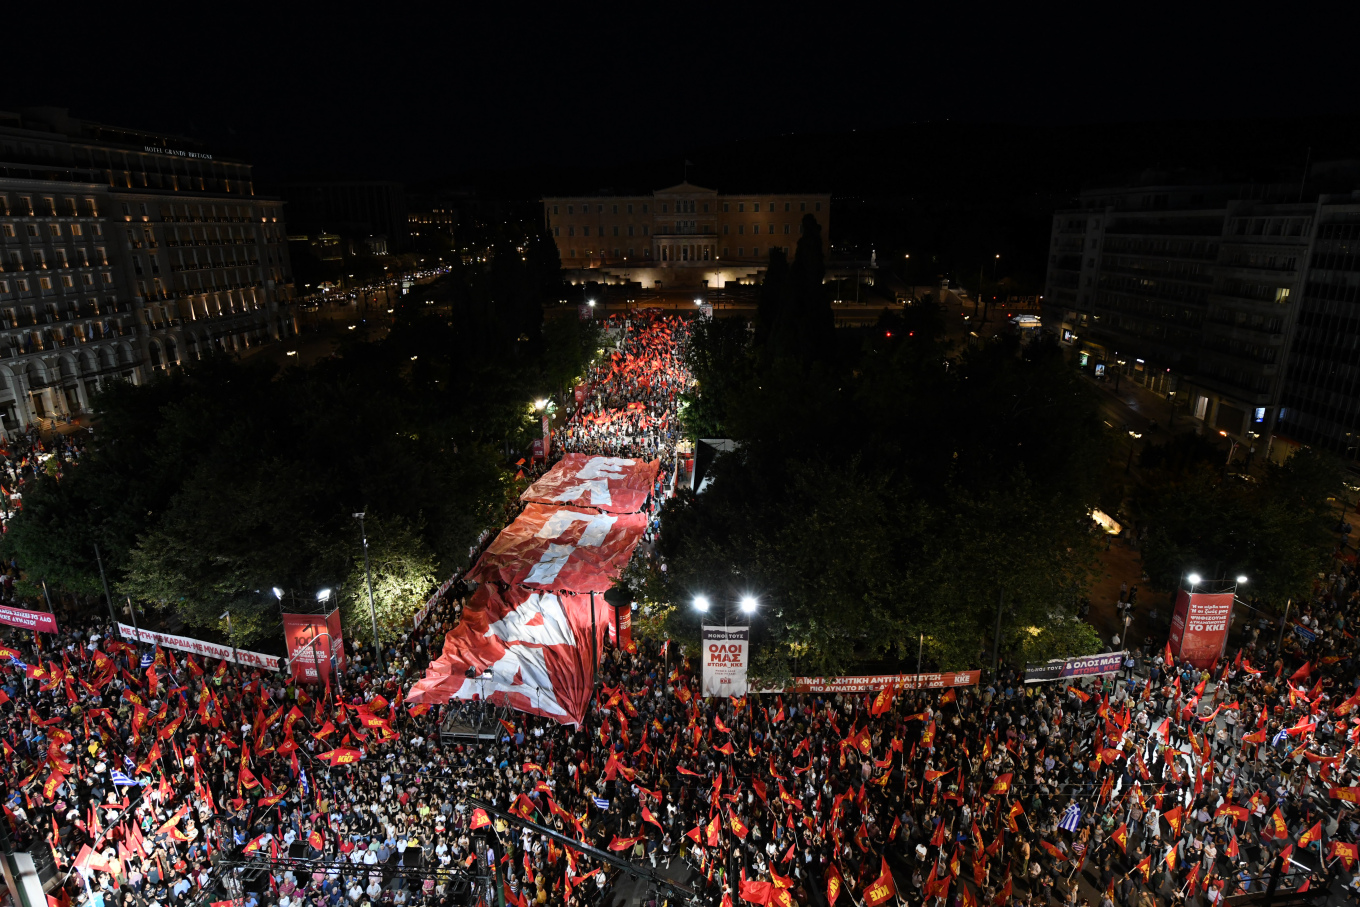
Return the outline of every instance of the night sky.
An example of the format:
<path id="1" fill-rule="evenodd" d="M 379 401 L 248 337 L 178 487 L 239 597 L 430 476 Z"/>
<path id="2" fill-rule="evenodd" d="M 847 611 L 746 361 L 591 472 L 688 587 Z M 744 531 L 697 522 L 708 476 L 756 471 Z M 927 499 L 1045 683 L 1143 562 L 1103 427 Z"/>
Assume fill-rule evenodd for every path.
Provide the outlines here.
<path id="1" fill-rule="evenodd" d="M 0 108 L 63 105 L 80 117 L 123 125 L 172 130 L 204 139 L 218 154 L 240 153 L 256 163 L 261 177 L 340 176 L 415 180 L 475 169 L 657 159 L 732 140 L 784 134 L 872 129 L 917 121 L 1072 122 L 1356 113 L 1349 51 L 1326 46 L 1352 31 L 1348 6 L 1277 9 L 1267 18 L 1242 7 L 1195 11 L 1188 5 L 1087 4 L 1056 10 L 1050 5 L 1010 5 L 1009 13 L 951 3 L 885 14 L 885 5 L 819 4 L 811 14 L 791 5 L 739 10 L 726 4 L 566 4 L 547 13 L 527 4 L 273 4 L 229 3 L 106 7 L 31 4 L 6 11 L 6 46 Z"/>

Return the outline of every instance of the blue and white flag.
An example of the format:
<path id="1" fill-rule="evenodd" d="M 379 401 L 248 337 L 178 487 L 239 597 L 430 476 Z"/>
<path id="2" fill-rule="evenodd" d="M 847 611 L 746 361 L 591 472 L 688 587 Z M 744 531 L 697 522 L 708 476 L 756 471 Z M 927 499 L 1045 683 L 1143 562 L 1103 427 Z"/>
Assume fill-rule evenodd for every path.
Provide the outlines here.
<path id="1" fill-rule="evenodd" d="M 597 797 L 592 797 L 595 805 L 600 809 L 606 811 L 610 808 L 610 802 L 608 799 Z"/>
<path id="2" fill-rule="evenodd" d="M 114 769 L 111 773 L 111 781 L 116 786 L 142 786 L 150 782 L 132 779 L 120 770 Z"/>
<path id="3" fill-rule="evenodd" d="M 1288 728 L 1282 728 L 1271 741 L 1271 746 L 1278 746 L 1282 740 L 1286 739 L 1288 735 Z"/>
<path id="4" fill-rule="evenodd" d="M 1081 815 L 1081 810 L 1076 803 L 1072 803 L 1067 809 L 1058 823 L 1058 827 L 1074 833 L 1078 831 Z"/>
<path id="5" fill-rule="evenodd" d="M 305 768 L 299 767 L 299 779 L 300 785 L 305 795 L 310 795 L 310 786 L 307 779 Z"/>
<path id="6" fill-rule="evenodd" d="M 18 657 L 11 656 L 10 665 L 19 669 L 26 670 L 29 666 L 28 664 L 22 661 Z"/>
<path id="7" fill-rule="evenodd" d="M 136 763 L 128 756 L 124 754 L 123 760 L 125 765 L 130 769 L 135 769 Z"/>
<path id="8" fill-rule="evenodd" d="M 154 662 L 154 655 L 151 653 L 142 653 L 140 660 L 140 666 L 144 669 L 152 666 Z"/>

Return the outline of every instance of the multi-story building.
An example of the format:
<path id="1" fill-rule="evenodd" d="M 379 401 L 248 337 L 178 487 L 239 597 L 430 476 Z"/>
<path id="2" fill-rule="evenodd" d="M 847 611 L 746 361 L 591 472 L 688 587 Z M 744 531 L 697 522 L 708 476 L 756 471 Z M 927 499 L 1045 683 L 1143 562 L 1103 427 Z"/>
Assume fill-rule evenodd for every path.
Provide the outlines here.
<path id="1" fill-rule="evenodd" d="M 91 394 L 109 377 L 141 382 L 151 373 L 218 350 L 237 351 L 294 333 L 291 278 L 285 248 L 281 201 L 254 196 L 249 164 L 218 159 L 187 139 L 80 122 L 53 108 L 0 114 L 0 413 L 5 430 L 23 426 L 36 419 L 87 411 Z"/>
<path id="2" fill-rule="evenodd" d="M 791 255 L 802 229 L 802 219 L 810 214 L 821 225 L 823 254 L 829 255 L 830 194 L 721 194 L 686 182 L 648 195 L 624 196 L 544 197 L 545 225 L 556 243 L 563 266 L 571 280 L 640 284 L 644 287 L 717 287 L 756 280 L 765 269 L 771 249 L 782 248 Z"/>
<path id="3" fill-rule="evenodd" d="M 1360 235 L 1360 190 L 1337 194 L 1320 190 L 1360 183 L 1360 172 L 1336 165 L 1316 167 L 1305 188 L 1300 182 L 1242 184 L 1153 184 L 1089 190 L 1080 195 L 1077 207 L 1054 214 L 1044 307 L 1046 319 L 1095 371 L 1116 371 L 1167 396 L 1207 427 L 1254 447 L 1278 435 L 1355 456 L 1360 437 L 1360 305 L 1355 305 L 1360 265 L 1355 263 L 1355 237 Z"/>

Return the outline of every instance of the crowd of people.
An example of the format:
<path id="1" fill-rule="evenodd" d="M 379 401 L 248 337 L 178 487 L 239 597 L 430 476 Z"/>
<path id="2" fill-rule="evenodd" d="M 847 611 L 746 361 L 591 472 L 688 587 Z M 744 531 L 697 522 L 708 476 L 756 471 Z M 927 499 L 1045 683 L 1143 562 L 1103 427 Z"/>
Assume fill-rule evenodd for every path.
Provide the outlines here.
<path id="1" fill-rule="evenodd" d="M 658 871 L 695 889 L 705 903 L 876 907 L 892 899 L 917 907 L 1035 907 L 1041 904 L 1162 907 L 1186 901 L 1213 907 L 1234 892 L 1258 890 L 1282 867 L 1281 890 L 1318 889 L 1353 876 L 1360 819 L 1355 746 L 1360 730 L 1359 602 L 1352 563 L 1338 562 L 1338 571 L 1295 616 L 1307 633 L 1246 632 L 1229 656 L 1203 671 L 1176 662 L 1167 648 L 1136 653 L 1116 675 L 1031 685 L 1012 667 L 976 686 L 926 690 L 887 687 L 854 694 L 788 690 L 729 699 L 703 698 L 696 664 L 670 644 L 643 639 L 633 652 L 608 648 L 584 725 L 576 728 L 522 713 L 506 715 L 493 740 L 444 742 L 438 731 L 446 706 L 408 705 L 403 699 L 456 621 L 468 589 L 455 583 L 377 672 L 372 652 L 354 648 L 346 673 L 323 685 L 295 683 L 290 676 L 122 641 L 92 611 L 63 610 L 57 635 L 0 629 L 0 741 L 5 823 L 12 841 L 56 861 L 56 901 L 102 907 L 184 907 L 234 896 L 211 861 L 239 855 L 270 867 L 261 884 L 243 893 L 244 907 L 367 907 L 469 903 L 466 886 L 492 851 L 500 890 L 507 903 L 597 907 L 621 897 L 620 870 L 469 804 L 477 799 Z M 676 351 L 685 336 L 684 322 L 650 315 L 626 319 L 619 355 L 593 375 L 588 400 L 562 434 L 565 450 L 665 458 L 674 451 L 676 398 L 687 382 Z M 426 869 L 424 878 L 404 877 L 397 868 Z"/>

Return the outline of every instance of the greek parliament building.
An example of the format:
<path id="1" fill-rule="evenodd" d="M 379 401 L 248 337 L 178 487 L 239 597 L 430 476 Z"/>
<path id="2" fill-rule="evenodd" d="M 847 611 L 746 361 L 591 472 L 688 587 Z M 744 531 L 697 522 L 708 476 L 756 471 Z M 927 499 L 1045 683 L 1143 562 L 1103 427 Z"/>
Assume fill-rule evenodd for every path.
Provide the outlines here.
<path id="1" fill-rule="evenodd" d="M 770 250 L 782 247 L 792 257 L 805 215 L 812 215 L 822 227 L 823 254 L 829 256 L 830 194 L 723 194 L 687 182 L 643 196 L 544 197 L 545 224 L 556 244 L 566 276 L 571 282 L 634 283 L 644 288 L 720 288 L 728 284 L 756 282 L 767 266 Z"/>
<path id="2" fill-rule="evenodd" d="M 1236 184 L 1166 180 L 1151 173 L 1135 184 L 1085 190 L 1072 208 L 1054 213 L 1043 318 L 1089 370 L 1120 374 L 1172 399 L 1178 412 L 1199 421 L 1207 432 L 1218 433 L 1278 458 L 1292 442 L 1320 446 L 1353 461 L 1360 449 L 1360 161 L 1313 163 L 1306 180 Z"/>
<path id="3" fill-rule="evenodd" d="M 290 301 L 292 293 L 281 201 L 255 196 L 248 163 L 218 158 L 187 139 L 78 121 L 59 108 L 0 113 L 0 411 L 6 431 L 34 421 L 88 410 L 90 395 L 111 377 L 140 383 L 156 371 L 217 351 L 240 351 L 296 332 Z"/>

